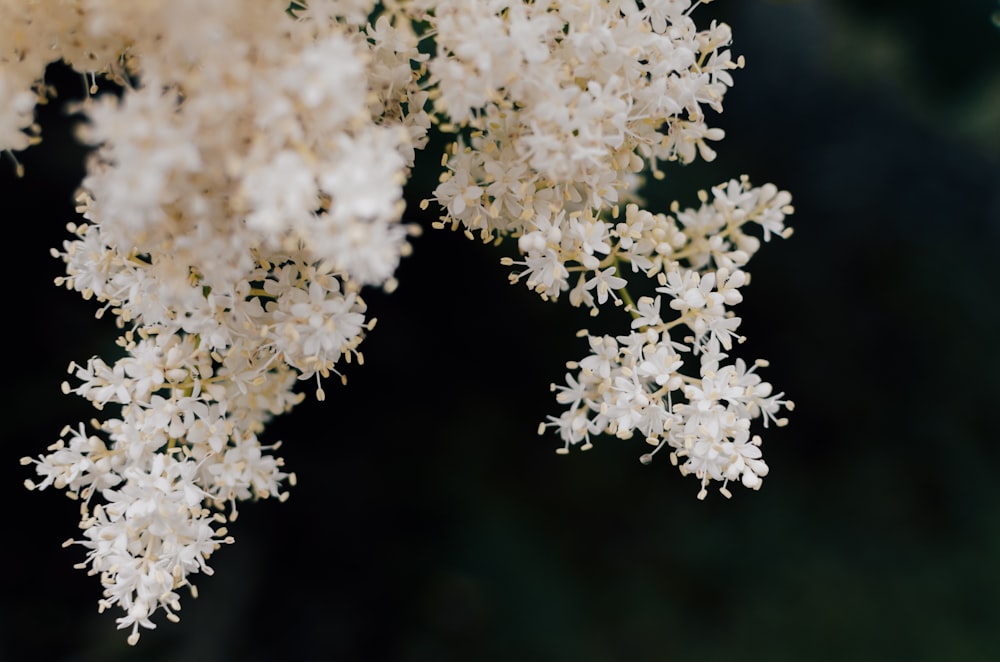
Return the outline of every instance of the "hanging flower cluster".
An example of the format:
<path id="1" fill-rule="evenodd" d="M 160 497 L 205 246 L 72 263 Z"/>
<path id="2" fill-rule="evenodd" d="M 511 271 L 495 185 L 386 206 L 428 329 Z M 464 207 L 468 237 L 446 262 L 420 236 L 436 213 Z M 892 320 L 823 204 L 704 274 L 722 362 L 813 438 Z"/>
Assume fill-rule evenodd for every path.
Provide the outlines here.
<path id="1" fill-rule="evenodd" d="M 741 323 L 732 310 L 749 278 L 745 267 L 764 239 L 788 235 L 789 194 L 739 178 L 702 193 L 699 209 L 646 210 L 638 193 L 646 172 L 661 180 L 663 162 L 713 159 L 722 130 L 708 126 L 706 108 L 718 113 L 742 59 L 731 55 L 731 30 L 722 22 L 698 29 L 690 0 L 320 0 L 257 3 L 154 0 L 131 4 L 109 0 L 0 0 L 0 148 L 13 155 L 41 139 L 32 111 L 52 93 L 43 80 L 46 65 L 63 59 L 95 89 L 98 76 L 119 84 L 122 94 L 97 94 L 82 104 L 81 140 L 92 147 L 69 240 L 52 252 L 67 268 L 59 283 L 98 303 L 98 315 L 112 315 L 120 331 L 121 358 L 73 363 L 63 391 L 84 397 L 108 415 L 93 429 L 69 426 L 47 453 L 23 461 L 37 473 L 29 489 L 60 488 L 81 504 L 83 567 L 98 577 L 104 590 L 99 606 L 124 611 L 117 621 L 133 645 L 158 611 L 176 621 L 180 596 L 219 545 L 231 542 L 225 527 L 243 500 L 285 496 L 295 477 L 259 438 L 269 420 L 303 400 L 297 384 L 312 379 L 322 400 L 322 380 L 363 359 L 360 344 L 374 325 L 362 295 L 366 287 L 392 289 L 397 266 L 418 228 L 403 222 L 403 187 L 432 127 L 449 136 L 440 183 L 422 204 L 441 206 L 439 228 L 460 229 L 487 242 L 511 237 L 510 278 L 546 298 L 592 309 L 618 305 L 633 316 L 622 336 L 588 336 L 590 351 L 555 390 L 564 413 L 541 424 L 558 432 L 566 450 L 605 433 L 641 437 L 671 458 L 700 481 L 702 498 L 711 480 L 757 488 L 767 471 L 751 421 L 781 424 L 789 404 L 740 359 L 725 364 Z M 628 289 L 649 291 L 633 302 Z"/>

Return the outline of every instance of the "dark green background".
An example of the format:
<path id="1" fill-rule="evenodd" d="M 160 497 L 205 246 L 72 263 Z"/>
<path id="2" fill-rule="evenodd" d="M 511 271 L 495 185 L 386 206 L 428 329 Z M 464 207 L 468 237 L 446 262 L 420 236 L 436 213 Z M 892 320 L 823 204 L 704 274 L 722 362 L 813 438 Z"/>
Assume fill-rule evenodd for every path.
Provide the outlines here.
<path id="1" fill-rule="evenodd" d="M 793 238 L 766 245 L 750 265 L 754 283 L 745 290 L 743 357 L 772 360 L 764 375 L 798 404 L 788 427 L 764 436 L 770 472 L 762 490 L 696 501 L 697 485 L 664 462 L 642 467 L 640 441 L 601 440 L 591 452 L 556 457 L 557 439 L 534 434 L 538 421 L 558 410 L 548 388 L 586 348 L 573 332 L 592 321 L 563 303 L 544 304 L 524 288 L 508 286 L 498 250 L 430 227 L 415 203 L 429 192 L 438 155 L 427 154 L 413 181 L 409 216 L 429 228 L 400 269 L 398 292 L 368 297 L 379 325 L 364 343 L 366 365 L 348 368 L 349 386 L 329 385 L 326 403 L 307 402 L 268 430 L 300 482 L 287 503 L 246 504 L 231 529 L 238 541 L 212 557 L 217 574 L 198 581 L 201 596 L 183 601 L 182 621 L 144 634 L 136 650 L 114 628 L 116 613 L 96 614 L 99 582 L 72 567 L 84 554 L 59 544 L 76 533 L 77 507 L 56 491 L 27 492 L 19 456 L 42 453 L 64 425 L 93 416 L 86 403 L 59 393 L 67 363 L 111 350 L 110 322 L 93 320 L 94 306 L 51 284 L 62 266 L 47 251 L 62 240 L 83 158 L 56 103 L 41 110 L 45 142 L 20 156 L 29 174 L 15 181 L 5 156 L 0 169 L 6 230 L 6 368 L 1 489 L 5 512 L 0 660 L 120 661 L 329 660 L 582 662 L 688 660 L 1000 660 L 1000 453 L 998 449 L 997 247 L 1000 236 L 1000 31 L 990 21 L 994 0 L 868 2 L 861 0 L 718 0 L 696 12 L 733 25 L 736 51 L 748 59 L 717 123 L 729 132 L 715 163 L 673 168 L 649 197 L 662 208 L 674 197 L 693 205 L 695 190 L 747 172 L 755 183 L 773 182 L 794 194 Z M 65 96 L 79 92 L 69 77 Z"/>

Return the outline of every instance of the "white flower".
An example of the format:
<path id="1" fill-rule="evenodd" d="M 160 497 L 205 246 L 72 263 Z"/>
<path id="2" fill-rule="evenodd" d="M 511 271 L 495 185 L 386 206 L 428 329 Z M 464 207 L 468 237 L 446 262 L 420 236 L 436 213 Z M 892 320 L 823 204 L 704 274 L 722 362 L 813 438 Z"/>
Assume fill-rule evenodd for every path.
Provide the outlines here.
<path id="1" fill-rule="evenodd" d="M 613 365 L 617 365 L 619 361 L 619 346 L 615 338 L 609 336 L 595 337 L 588 338 L 592 354 L 580 361 L 580 367 L 585 374 L 592 374 L 607 380 L 611 374 Z"/>
<path id="2" fill-rule="evenodd" d="M 606 302 L 609 296 L 617 300 L 614 290 L 619 290 L 627 285 L 627 280 L 618 276 L 616 267 L 612 266 L 595 273 L 593 277 L 586 281 L 585 287 L 587 290 L 596 289 L 598 303 L 602 304 Z"/>
<path id="3" fill-rule="evenodd" d="M 683 382 L 682 377 L 676 372 L 684 362 L 669 344 L 657 344 L 644 347 L 642 359 L 637 366 L 637 375 L 653 380 L 658 386 L 665 387 L 671 391 L 679 389 Z"/>
<path id="4" fill-rule="evenodd" d="M 464 218 L 468 216 L 467 210 L 473 210 L 483 194 L 483 189 L 474 182 L 468 171 L 460 170 L 440 184 L 435 190 L 435 195 L 438 201 L 444 205 L 451 216 L 458 218 Z"/>
<path id="5" fill-rule="evenodd" d="M 660 316 L 661 296 L 652 297 L 644 296 L 637 301 L 634 317 L 630 328 L 637 329 L 648 326 L 655 326 L 661 324 L 662 320 Z"/>

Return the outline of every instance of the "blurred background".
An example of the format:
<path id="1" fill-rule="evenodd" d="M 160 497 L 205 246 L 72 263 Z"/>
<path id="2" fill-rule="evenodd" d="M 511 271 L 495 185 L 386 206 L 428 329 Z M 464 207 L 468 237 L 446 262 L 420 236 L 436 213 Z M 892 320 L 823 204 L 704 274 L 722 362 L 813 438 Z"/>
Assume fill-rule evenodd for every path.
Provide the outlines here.
<path id="1" fill-rule="evenodd" d="M 1000 450 L 997 252 L 1000 235 L 1000 30 L 992 21 L 996 0 L 819 0 L 719 0 L 696 10 L 700 25 L 717 16 L 734 27 L 734 51 L 747 57 L 716 124 L 728 132 L 715 163 L 667 168 L 668 179 L 646 192 L 653 208 L 695 203 L 695 191 L 746 173 L 754 183 L 774 182 L 794 195 L 793 238 L 764 245 L 749 267 L 754 279 L 739 309 L 748 338 L 739 355 L 772 361 L 762 374 L 797 403 L 789 427 L 766 432 L 764 450 L 771 472 L 760 491 L 696 501 L 697 484 L 664 461 L 642 466 L 642 442 L 603 439 L 589 452 L 556 457 L 557 438 L 535 435 L 538 422 L 559 411 L 548 388 L 587 347 L 573 334 L 593 321 L 565 303 L 544 303 L 524 287 L 510 287 L 498 259 L 507 251 L 433 229 L 416 203 L 432 189 L 438 155 L 427 154 L 410 186 L 408 216 L 428 228 L 400 269 L 398 291 L 367 297 L 379 325 L 363 343 L 366 365 L 349 367 L 347 387 L 329 384 L 324 404 L 309 399 L 267 432 L 300 480 L 286 503 L 245 504 L 231 530 L 237 541 L 211 558 L 217 574 L 198 581 L 200 597 L 183 599 L 182 621 L 145 633 L 135 650 L 115 628 L 116 613 L 97 614 L 98 580 L 72 568 L 84 554 L 59 544 L 77 533 L 78 508 L 58 491 L 27 492 L 19 457 L 42 453 L 64 426 L 94 416 L 85 401 L 59 393 L 67 363 L 112 349 L 111 321 L 94 320 L 94 305 L 51 284 L 62 264 L 47 252 L 63 241 L 84 159 L 60 103 L 39 109 L 45 142 L 19 155 L 28 175 L 17 181 L 5 156 L 0 166 L 11 285 L 0 490 L 7 509 L 0 580 L 0 660 L 116 661 L 323 660 L 584 662 L 686 660 L 1000 660 Z M 78 78 L 53 68 L 65 99 L 79 95 Z"/>

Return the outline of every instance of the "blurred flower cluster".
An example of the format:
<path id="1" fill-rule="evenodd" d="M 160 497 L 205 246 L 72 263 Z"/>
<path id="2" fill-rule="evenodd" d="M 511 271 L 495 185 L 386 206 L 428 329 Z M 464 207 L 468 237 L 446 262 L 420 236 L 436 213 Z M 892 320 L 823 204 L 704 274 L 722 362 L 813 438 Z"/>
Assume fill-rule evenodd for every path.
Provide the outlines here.
<path id="1" fill-rule="evenodd" d="M 108 416 L 93 426 L 69 426 L 45 454 L 22 460 L 37 473 L 29 489 L 59 488 L 81 504 L 81 563 L 103 585 L 102 610 L 116 606 L 133 645 L 159 609 L 176 621 L 180 588 L 188 587 L 220 544 L 232 542 L 224 526 L 244 500 L 285 496 L 295 477 L 259 438 L 269 420 L 303 400 L 297 383 L 314 379 L 317 398 L 324 398 L 322 380 L 363 359 L 360 344 L 374 325 L 362 295 L 366 287 L 393 289 L 396 269 L 418 227 L 404 222 L 403 186 L 433 131 L 447 137 L 440 183 L 421 204 L 441 206 L 438 228 L 459 229 L 486 242 L 511 238 L 510 278 L 549 299 L 597 310 L 611 305 L 631 314 L 621 336 L 589 336 L 590 352 L 555 391 L 564 413 L 541 424 L 558 430 L 566 450 L 605 432 L 628 438 L 637 432 L 658 451 L 667 446 L 675 463 L 700 479 L 702 497 L 710 480 L 758 488 L 767 470 L 751 420 L 783 424 L 779 411 L 792 406 L 740 358 L 725 364 L 741 323 L 730 308 L 741 301 L 750 257 L 772 236 L 788 236 L 789 194 L 771 185 L 753 187 L 744 176 L 702 193 L 698 209 L 646 210 L 639 192 L 648 173 L 662 180 L 661 163 L 713 158 L 724 131 L 708 126 L 706 108 L 717 113 L 742 61 L 729 50 L 732 34 L 724 22 L 697 28 L 690 0 L 320 0 L 255 3 L 154 0 L 133 4 L 109 0 L 0 0 L 0 147 L 12 156 L 41 139 L 33 108 L 54 96 L 44 77 L 47 65 L 60 59 L 84 76 L 92 95 L 77 108 L 85 119 L 78 136 L 91 150 L 68 240 L 52 254 L 66 263 L 60 284 L 92 300 L 118 324 L 120 357 L 72 364 L 64 391 L 82 396 Z M 99 78 L 116 84 L 120 94 L 97 94 Z"/>

